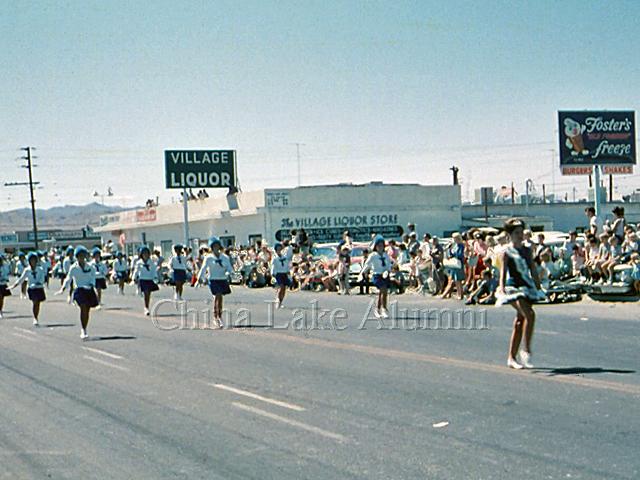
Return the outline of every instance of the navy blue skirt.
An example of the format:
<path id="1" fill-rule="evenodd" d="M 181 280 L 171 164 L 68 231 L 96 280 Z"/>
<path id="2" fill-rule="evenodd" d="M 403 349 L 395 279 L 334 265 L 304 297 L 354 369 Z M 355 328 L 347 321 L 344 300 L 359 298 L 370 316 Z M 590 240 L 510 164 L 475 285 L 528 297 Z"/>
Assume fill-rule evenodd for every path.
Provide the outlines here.
<path id="1" fill-rule="evenodd" d="M 107 288 L 107 286 L 106 279 L 102 278 L 98 279 L 96 279 L 96 289 L 102 290 L 106 290 Z"/>
<path id="2" fill-rule="evenodd" d="M 186 270 L 182 270 L 178 269 L 173 271 L 173 282 L 176 283 L 185 283 L 187 278 L 187 274 Z"/>
<path id="3" fill-rule="evenodd" d="M 388 289 L 390 286 L 390 281 L 388 277 L 384 278 L 382 274 L 374 274 L 372 279 L 372 283 L 374 284 L 376 288 L 381 289 Z"/>
<path id="4" fill-rule="evenodd" d="M 214 296 L 217 295 L 226 295 L 231 293 L 231 289 L 227 280 L 211 280 L 209 283 L 209 287 L 211 292 Z"/>
<path id="5" fill-rule="evenodd" d="M 139 285 L 141 291 L 146 293 L 149 292 L 154 292 L 159 290 L 158 286 L 154 281 L 150 280 L 142 280 L 142 279 L 138 281 Z"/>
<path id="6" fill-rule="evenodd" d="M 35 288 L 29 289 L 27 291 L 29 299 L 34 302 L 41 302 L 46 300 L 46 297 L 44 288 L 40 287 L 39 288 Z"/>
<path id="7" fill-rule="evenodd" d="M 11 292 L 7 287 L 7 285 L 0 285 L 0 297 L 2 297 L 11 296 Z"/>
<path id="8" fill-rule="evenodd" d="M 119 281 L 127 281 L 128 279 L 128 275 L 126 271 L 121 271 L 123 272 L 116 272 L 116 279 Z"/>
<path id="9" fill-rule="evenodd" d="M 99 305 L 99 304 L 95 290 L 93 288 L 89 289 L 85 288 L 78 288 L 74 290 L 73 299 L 76 304 L 80 306 L 89 306 L 91 309 Z"/>
<path id="10" fill-rule="evenodd" d="M 288 286 L 292 283 L 291 282 L 289 275 L 286 273 L 277 273 L 275 277 L 276 282 L 278 286 L 282 287 L 283 286 Z"/>

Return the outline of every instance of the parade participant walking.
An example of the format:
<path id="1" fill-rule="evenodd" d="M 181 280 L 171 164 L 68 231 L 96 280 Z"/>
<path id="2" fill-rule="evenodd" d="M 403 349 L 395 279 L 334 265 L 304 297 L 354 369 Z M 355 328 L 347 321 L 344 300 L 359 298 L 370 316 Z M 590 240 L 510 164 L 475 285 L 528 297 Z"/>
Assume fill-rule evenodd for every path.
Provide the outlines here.
<path id="1" fill-rule="evenodd" d="M 373 241 L 373 251 L 368 257 L 359 275 L 358 280 L 361 283 L 364 279 L 364 275 L 371 270 L 372 276 L 372 281 L 378 290 L 376 309 L 373 314 L 377 318 L 389 318 L 387 307 L 388 303 L 388 290 L 390 285 L 390 281 L 389 277 L 392 265 L 391 257 L 385 251 L 385 238 L 378 234 Z"/>
<path id="2" fill-rule="evenodd" d="M 142 246 L 140 249 L 139 258 L 135 264 L 132 283 L 136 282 L 140 291 L 142 292 L 144 300 L 144 314 L 148 317 L 150 314 L 149 306 L 152 292 L 160 290 L 157 283 L 158 279 L 158 266 L 151 258 L 151 252 L 148 246 Z"/>
<path id="3" fill-rule="evenodd" d="M 31 251 L 27 256 L 28 267 L 24 269 L 22 273 L 14 283 L 9 288 L 10 290 L 27 281 L 27 294 L 32 303 L 33 325 L 38 327 L 39 323 L 39 316 L 41 303 L 46 300 L 44 288 L 45 276 L 45 270 L 39 263 L 37 254 Z"/>
<path id="4" fill-rule="evenodd" d="M 62 268 L 63 278 L 62 283 L 63 285 L 69 272 L 72 266 L 75 262 L 74 254 L 74 250 L 72 246 L 67 246 L 65 257 L 63 261 Z M 74 287 L 73 282 L 69 287 L 68 303 L 71 304 L 73 295 Z"/>
<path id="5" fill-rule="evenodd" d="M 532 250 L 523 244 L 524 221 L 516 218 L 511 218 L 505 222 L 504 229 L 511 241 L 502 253 L 502 257 L 498 291 L 496 293 L 496 306 L 507 304 L 512 305 L 516 312 L 511 338 L 507 365 L 513 369 L 533 368 L 531 361 L 531 346 L 535 321 L 535 313 L 532 307 L 532 302 L 545 298 L 544 294 L 540 289 L 540 284 L 534 263 Z M 524 340 L 524 345 L 517 358 L 522 340 Z"/>
<path id="6" fill-rule="evenodd" d="M 0 319 L 4 318 L 3 317 L 3 313 L 4 299 L 7 296 L 11 296 L 11 293 L 7 286 L 11 272 L 11 267 L 4 254 L 0 253 Z"/>
<path id="7" fill-rule="evenodd" d="M 15 267 L 15 273 L 14 271 L 16 277 L 20 277 L 24 271 L 29 265 L 23 252 L 20 252 L 18 256 L 18 260 Z M 27 290 L 28 282 L 24 281 L 21 285 L 20 299 L 27 299 Z"/>
<path id="8" fill-rule="evenodd" d="M 278 290 L 276 299 L 278 308 L 282 308 L 287 288 L 290 286 L 291 282 L 290 274 L 291 268 L 291 261 L 293 257 L 293 250 L 291 246 L 284 248 L 281 242 L 274 245 L 275 254 L 271 263 L 271 275 L 275 280 Z"/>
<path id="9" fill-rule="evenodd" d="M 136 295 L 141 296 L 143 295 L 138 280 L 133 273 L 139 260 L 141 259 L 141 246 L 138 250 L 138 255 L 132 257 L 129 268 L 129 271 L 132 272 L 131 278 L 132 284 L 136 284 Z M 149 255 L 150 258 L 150 252 Z"/>
<path id="10" fill-rule="evenodd" d="M 45 270 L 45 285 L 48 290 L 49 287 L 49 282 L 52 268 L 52 264 L 48 254 L 46 251 L 39 251 L 38 254 L 43 267 Z"/>
<path id="11" fill-rule="evenodd" d="M 107 289 L 107 283 L 106 278 L 108 273 L 108 269 L 101 257 L 102 253 L 98 247 L 95 247 L 91 252 L 93 260 L 91 264 L 95 271 L 95 278 L 96 276 L 95 286 L 98 302 L 96 309 L 100 309 L 103 304 L 102 301 L 102 291 Z"/>
<path id="12" fill-rule="evenodd" d="M 229 257 L 225 254 L 221 252 L 222 246 L 221 241 L 215 236 L 209 240 L 209 246 L 211 249 L 212 253 L 206 256 L 202 267 L 199 272 L 197 286 L 197 288 L 207 275 L 210 290 L 214 298 L 214 319 L 221 329 L 222 325 L 223 297 L 231 292 L 228 278 L 233 272 L 231 263 Z"/>
<path id="13" fill-rule="evenodd" d="M 118 285 L 118 290 L 121 295 L 125 295 L 124 290 L 125 284 L 128 280 L 129 274 L 129 266 L 122 252 L 117 252 L 116 259 L 113 265 L 114 275 L 114 279 Z"/>
<path id="14" fill-rule="evenodd" d="M 75 249 L 74 254 L 76 261 L 70 269 L 61 288 L 55 295 L 61 295 L 67 287 L 74 283 L 76 287 L 73 294 L 73 301 L 77 304 L 80 309 L 81 332 L 80 337 L 83 340 L 88 339 L 87 328 L 89 321 L 91 308 L 96 308 L 99 304 L 98 297 L 95 290 L 96 282 L 96 272 L 95 263 L 89 263 L 89 252 L 85 247 L 80 246 Z M 94 253 L 94 260 L 96 256 Z"/>
<path id="15" fill-rule="evenodd" d="M 187 257 L 183 256 L 183 245 L 177 244 L 173 246 L 174 254 L 170 261 L 170 265 L 172 280 L 175 286 L 175 290 L 174 299 L 178 301 L 182 301 L 182 297 L 184 285 L 188 277 L 188 272 L 190 268 Z"/>

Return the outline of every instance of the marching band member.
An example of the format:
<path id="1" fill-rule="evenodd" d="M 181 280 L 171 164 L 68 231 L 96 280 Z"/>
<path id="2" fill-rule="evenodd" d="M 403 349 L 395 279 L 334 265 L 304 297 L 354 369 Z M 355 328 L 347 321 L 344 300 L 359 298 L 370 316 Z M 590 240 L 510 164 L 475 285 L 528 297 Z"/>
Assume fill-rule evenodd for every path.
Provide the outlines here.
<path id="1" fill-rule="evenodd" d="M 271 264 L 271 275 L 275 280 L 278 290 L 276 299 L 278 308 L 283 308 L 283 302 L 286 292 L 287 287 L 289 287 L 291 283 L 290 273 L 291 269 L 291 263 L 293 256 L 293 250 L 291 246 L 284 247 L 283 244 L 278 242 L 274 246 L 275 255 L 272 257 Z"/>
<path id="2" fill-rule="evenodd" d="M 118 285 L 118 290 L 121 295 L 124 295 L 124 288 L 125 284 L 128 280 L 129 272 L 129 266 L 122 252 L 118 251 L 116 257 L 117 257 L 113 265 L 114 273 L 114 279 Z"/>
<path id="3" fill-rule="evenodd" d="M 524 222 L 516 218 L 511 218 L 504 223 L 504 230 L 510 238 L 510 243 L 502 254 L 501 268 L 498 289 L 496 293 L 496 306 L 510 304 L 516 311 L 507 363 L 509 367 L 514 369 L 533 368 L 530 362 L 531 354 L 531 344 L 535 321 L 535 313 L 532 307 L 532 302 L 546 298 L 544 294 L 540 289 L 540 283 L 534 263 L 532 249 L 523 243 Z M 516 357 L 524 337 L 524 345 L 519 355 L 519 362 Z"/>
<path id="4" fill-rule="evenodd" d="M 133 273 L 135 269 L 137 263 L 141 258 L 140 252 L 142 247 L 141 246 L 138 250 L 138 255 L 132 257 L 129 268 L 129 271 Z M 136 285 L 136 295 L 141 296 L 143 295 L 137 278 L 135 278 L 134 278 L 133 274 L 131 279 L 132 281 L 131 283 Z"/>
<path id="5" fill-rule="evenodd" d="M 65 257 L 62 263 L 62 270 L 63 278 L 62 283 L 63 285 L 71 268 L 75 262 L 74 254 L 74 250 L 72 246 L 67 246 Z M 69 287 L 68 303 L 71 304 L 72 302 L 74 286 L 73 282 Z"/>
<path id="6" fill-rule="evenodd" d="M 83 246 L 77 246 L 74 252 L 74 255 L 76 260 L 70 269 L 60 289 L 55 295 L 61 295 L 67 287 L 74 283 L 76 287 L 73 294 L 73 301 L 77 304 L 80 309 L 81 332 L 80 337 L 83 341 L 88 338 L 87 329 L 91 309 L 99 306 L 98 297 L 95 290 L 96 280 L 96 270 L 93 264 L 89 263 L 89 251 Z"/>
<path id="7" fill-rule="evenodd" d="M 188 258 L 183 255 L 183 245 L 177 244 L 173 246 L 174 254 L 170 261 L 170 265 L 172 280 L 175 286 L 175 290 L 174 299 L 178 301 L 182 301 L 182 297 L 184 285 L 188 277 L 188 272 L 191 268 L 188 262 Z"/>
<path id="8" fill-rule="evenodd" d="M 363 281 L 365 275 L 368 271 L 372 271 L 372 283 L 378 288 L 377 307 L 373 314 L 377 318 L 389 318 L 387 307 L 388 301 L 388 291 L 390 284 L 389 278 L 392 265 L 391 259 L 385 251 L 385 239 L 381 235 L 377 235 L 372 242 L 373 247 L 373 251 L 368 257 L 359 275 L 358 279 L 359 283 Z"/>
<path id="9" fill-rule="evenodd" d="M 10 264 L 2 253 L 0 251 L 0 319 L 4 318 L 3 317 L 3 313 L 4 299 L 7 296 L 11 296 L 11 293 L 7 286 L 11 272 L 11 268 Z"/>
<path id="10" fill-rule="evenodd" d="M 8 288 L 11 289 L 24 282 L 28 283 L 27 292 L 28 296 L 32 303 L 33 325 L 37 327 L 39 323 L 40 304 L 47 299 L 44 290 L 45 274 L 45 270 L 39 263 L 37 253 L 31 252 L 26 256 L 28 264 L 16 281 Z"/>
<path id="11" fill-rule="evenodd" d="M 151 252 L 148 246 L 142 246 L 139 251 L 139 257 L 134 266 L 132 283 L 136 282 L 140 291 L 142 292 L 144 299 L 144 314 L 149 317 L 150 314 L 149 306 L 150 306 L 151 293 L 159 290 L 158 281 L 158 267 L 154 260 L 151 259 Z"/>
<path id="12" fill-rule="evenodd" d="M 23 273 L 25 269 L 29 267 L 28 261 L 27 261 L 24 253 L 19 251 L 18 260 L 15 266 L 15 276 L 20 277 Z M 27 299 L 27 290 L 28 282 L 24 281 L 21 285 L 20 299 Z"/>
<path id="13" fill-rule="evenodd" d="M 45 270 L 45 285 L 48 290 L 49 284 L 50 276 L 52 268 L 52 264 L 47 251 L 39 251 L 38 254 L 42 265 Z"/>
<path id="14" fill-rule="evenodd" d="M 206 256 L 202 267 L 199 273 L 197 286 L 203 281 L 208 271 L 208 281 L 210 290 L 214 298 L 214 320 L 217 321 L 219 328 L 223 327 L 222 318 L 223 300 L 223 296 L 231 293 L 231 291 L 228 280 L 233 271 L 229 257 L 225 254 L 221 252 L 222 247 L 221 242 L 218 238 L 214 236 L 209 241 L 209 246 L 213 252 Z"/>
<path id="15" fill-rule="evenodd" d="M 93 263 L 92 261 L 91 266 L 95 269 L 95 273 L 96 279 L 95 286 L 98 302 L 96 309 L 101 309 L 102 303 L 102 290 L 107 290 L 107 284 L 106 279 L 108 272 L 108 268 L 102 260 L 101 255 L 101 250 L 97 247 L 92 250 Z"/>

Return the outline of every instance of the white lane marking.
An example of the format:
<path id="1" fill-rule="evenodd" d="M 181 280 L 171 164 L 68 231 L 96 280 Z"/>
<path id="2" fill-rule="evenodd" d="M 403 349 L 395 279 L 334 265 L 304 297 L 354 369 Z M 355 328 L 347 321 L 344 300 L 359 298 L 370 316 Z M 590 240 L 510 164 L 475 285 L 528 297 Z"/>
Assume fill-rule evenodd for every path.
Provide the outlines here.
<path id="1" fill-rule="evenodd" d="M 286 402 L 269 398 L 247 391 L 235 388 L 227 385 L 219 384 L 207 383 L 211 386 L 219 389 L 224 390 L 261 401 L 296 411 L 305 411 L 304 407 Z"/>
<path id="2" fill-rule="evenodd" d="M 347 442 L 348 439 L 342 435 L 319 428 L 308 424 L 284 417 L 238 402 L 232 402 L 233 406 L 240 409 L 274 420 L 308 431 L 339 442 Z"/>
<path id="3" fill-rule="evenodd" d="M 113 359 L 117 359 L 119 360 L 123 359 L 123 357 L 112 353 L 89 347 L 81 347 L 84 349 L 88 351 L 103 355 Z"/>
<path id="4" fill-rule="evenodd" d="M 123 371 L 129 371 L 129 369 L 118 365 L 115 365 L 111 363 L 86 355 L 84 355 L 83 358 L 105 366 L 106 366 Z"/>
<path id="5" fill-rule="evenodd" d="M 26 335 L 24 335 L 20 333 L 12 332 L 12 336 L 13 335 L 20 338 L 25 339 L 32 342 L 37 342 L 39 341 L 34 338 Z"/>
<path id="6" fill-rule="evenodd" d="M 16 327 L 14 326 L 13 328 L 18 331 L 25 333 L 26 333 L 33 336 L 37 335 L 34 331 L 26 329 L 20 327 Z"/>

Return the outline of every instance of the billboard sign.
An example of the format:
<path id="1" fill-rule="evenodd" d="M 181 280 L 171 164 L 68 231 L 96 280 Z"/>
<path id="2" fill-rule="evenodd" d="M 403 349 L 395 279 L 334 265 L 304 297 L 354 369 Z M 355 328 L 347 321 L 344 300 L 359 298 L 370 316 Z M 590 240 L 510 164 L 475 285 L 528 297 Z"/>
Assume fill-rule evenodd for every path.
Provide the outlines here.
<path id="1" fill-rule="evenodd" d="M 591 173 L 590 165 L 607 165 L 619 167 L 628 166 L 619 171 L 627 173 L 628 167 L 636 164 L 635 111 L 558 111 L 560 164 L 563 174 L 571 175 L 582 175 Z"/>
<path id="2" fill-rule="evenodd" d="M 165 155 L 165 168 L 166 188 L 171 189 L 182 188 L 230 188 L 236 186 L 236 152 L 232 150 L 166 150 Z"/>

